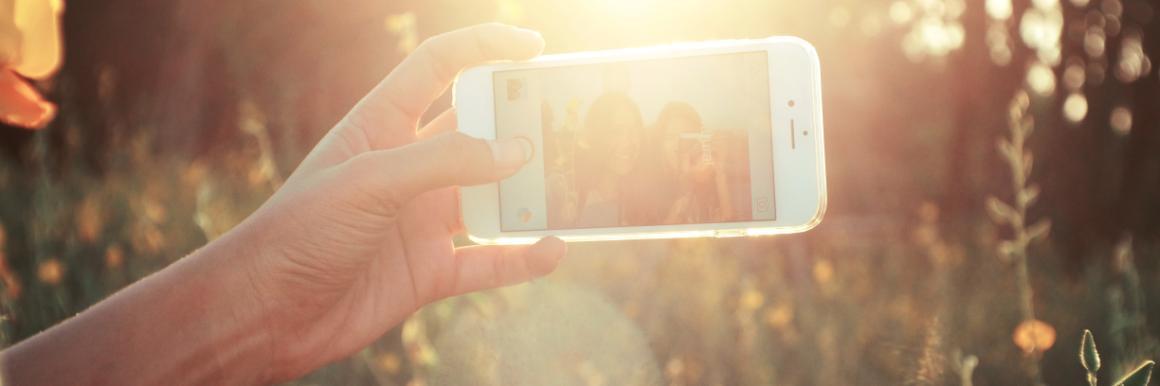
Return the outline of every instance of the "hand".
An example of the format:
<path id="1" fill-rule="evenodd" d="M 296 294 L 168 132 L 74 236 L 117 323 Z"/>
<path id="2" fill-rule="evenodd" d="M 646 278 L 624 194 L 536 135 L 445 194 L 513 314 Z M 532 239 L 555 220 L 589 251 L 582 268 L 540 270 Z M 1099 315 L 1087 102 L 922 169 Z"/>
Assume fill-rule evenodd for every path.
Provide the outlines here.
<path id="1" fill-rule="evenodd" d="M 375 88 L 346 117 L 324 137 L 277 193 L 261 209 L 218 242 L 254 251 L 247 267 L 268 333 L 271 356 L 269 381 L 288 380 L 360 350 L 425 304 L 449 296 L 521 282 L 553 271 L 566 248 L 561 240 L 549 237 L 532 246 L 476 246 L 453 248 L 452 236 L 463 231 L 455 186 L 492 182 L 516 172 L 526 161 L 525 149 L 516 141 L 485 142 L 455 132 L 455 112 L 447 110 L 417 132 L 418 119 L 463 68 L 488 61 L 531 58 L 540 52 L 544 43 L 539 33 L 498 24 L 488 24 L 450 32 L 425 41 Z"/>
<path id="2" fill-rule="evenodd" d="M 719 176 L 723 176 L 726 168 L 733 156 L 729 150 L 731 146 L 736 140 L 736 135 L 724 130 L 717 130 L 713 132 L 711 140 L 710 147 L 714 161 L 714 172 Z"/>

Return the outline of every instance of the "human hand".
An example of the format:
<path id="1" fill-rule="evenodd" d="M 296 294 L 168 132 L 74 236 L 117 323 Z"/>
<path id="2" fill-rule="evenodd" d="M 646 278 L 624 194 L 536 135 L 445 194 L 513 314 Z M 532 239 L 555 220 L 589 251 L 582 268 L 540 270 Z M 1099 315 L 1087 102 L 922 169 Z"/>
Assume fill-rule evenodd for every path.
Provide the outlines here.
<path id="1" fill-rule="evenodd" d="M 245 261 L 259 308 L 240 312 L 261 312 L 270 349 L 269 381 L 289 380 L 361 349 L 423 305 L 448 296 L 521 282 L 552 272 L 566 249 L 562 241 L 549 237 L 532 246 L 474 246 L 453 248 L 452 236 L 463 231 L 455 186 L 491 182 L 511 175 L 525 163 L 528 155 L 518 141 L 483 141 L 455 132 L 456 117 L 450 109 L 419 130 L 416 125 L 430 103 L 441 95 L 462 68 L 492 60 L 525 59 L 537 55 L 545 44 L 538 33 L 499 24 L 486 24 L 442 34 L 423 43 L 363 99 L 318 144 L 280 190 L 252 216 L 216 242 L 253 253 Z"/>
<path id="2" fill-rule="evenodd" d="M 731 161 L 732 155 L 729 148 L 737 141 L 737 136 L 726 130 L 715 130 L 710 141 L 710 147 L 714 161 L 713 166 L 714 171 L 718 178 L 724 176 L 725 170 L 728 165 Z"/>

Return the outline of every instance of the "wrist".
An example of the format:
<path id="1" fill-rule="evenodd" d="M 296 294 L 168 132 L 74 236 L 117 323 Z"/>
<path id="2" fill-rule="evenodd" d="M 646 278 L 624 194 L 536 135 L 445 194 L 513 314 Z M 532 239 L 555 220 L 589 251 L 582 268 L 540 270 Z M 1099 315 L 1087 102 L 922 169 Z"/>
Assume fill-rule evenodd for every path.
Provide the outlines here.
<path id="1" fill-rule="evenodd" d="M 236 235 L 240 230 L 239 226 L 188 257 L 200 270 L 204 269 L 217 279 L 206 295 L 206 299 L 222 299 L 216 310 L 222 321 L 209 343 L 214 354 L 214 364 L 225 378 L 263 384 L 271 383 L 277 378 L 272 370 L 275 362 L 274 348 L 276 332 L 271 321 L 270 310 L 265 301 L 266 297 L 260 274 L 261 249 L 254 246 L 265 244 L 259 241 L 246 242 Z"/>
<path id="2" fill-rule="evenodd" d="M 126 288 L 76 316 L 4 351 L 0 367 L 5 383 L 28 384 L 250 384 L 269 382 L 270 340 L 264 326 L 263 309 L 256 305 L 246 269 L 239 269 L 246 250 L 215 242 L 160 271 Z"/>

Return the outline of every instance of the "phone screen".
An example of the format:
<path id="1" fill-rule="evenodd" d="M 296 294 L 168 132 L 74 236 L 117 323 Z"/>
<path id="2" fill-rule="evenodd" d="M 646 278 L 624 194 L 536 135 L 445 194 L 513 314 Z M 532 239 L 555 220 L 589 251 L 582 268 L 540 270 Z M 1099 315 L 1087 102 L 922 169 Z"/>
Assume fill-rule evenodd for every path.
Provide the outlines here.
<path id="1" fill-rule="evenodd" d="M 496 137 L 526 139 L 534 150 L 532 160 L 523 169 L 498 184 L 501 229 L 506 232 L 541 230 L 735 222 L 776 220 L 774 186 L 768 56 L 762 51 L 501 71 L 493 73 Z"/>

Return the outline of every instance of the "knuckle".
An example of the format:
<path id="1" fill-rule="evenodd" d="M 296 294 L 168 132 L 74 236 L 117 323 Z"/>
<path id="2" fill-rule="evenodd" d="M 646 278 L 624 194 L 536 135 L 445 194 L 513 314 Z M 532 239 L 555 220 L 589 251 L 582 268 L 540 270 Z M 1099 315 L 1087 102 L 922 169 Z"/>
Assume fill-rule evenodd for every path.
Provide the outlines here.
<path id="1" fill-rule="evenodd" d="M 457 154 L 470 154 L 479 150 L 479 146 L 486 146 L 481 139 L 474 138 L 460 132 L 451 132 L 445 134 L 447 140 L 451 143 L 450 147 L 457 151 Z"/>
<path id="2" fill-rule="evenodd" d="M 396 168 L 382 168 L 381 163 L 376 161 L 374 156 L 368 153 L 364 153 L 351 158 L 344 166 L 342 181 L 350 181 L 354 190 L 354 199 L 359 208 L 387 218 L 393 218 L 397 216 L 408 199 L 402 190 L 398 182 L 400 178 Z"/>
<path id="3" fill-rule="evenodd" d="M 488 288 L 496 288 L 506 284 L 505 275 L 504 263 L 506 259 L 500 258 L 493 258 L 491 261 L 491 273 L 488 277 L 487 284 Z"/>
<path id="4" fill-rule="evenodd" d="M 443 140 L 445 145 L 441 147 L 440 159 L 447 164 L 445 165 L 454 176 L 466 176 L 472 171 L 472 167 L 479 163 L 481 158 L 491 158 L 489 157 L 481 157 L 479 153 L 490 154 L 490 150 L 484 141 L 466 135 L 458 132 L 446 133 Z"/>

